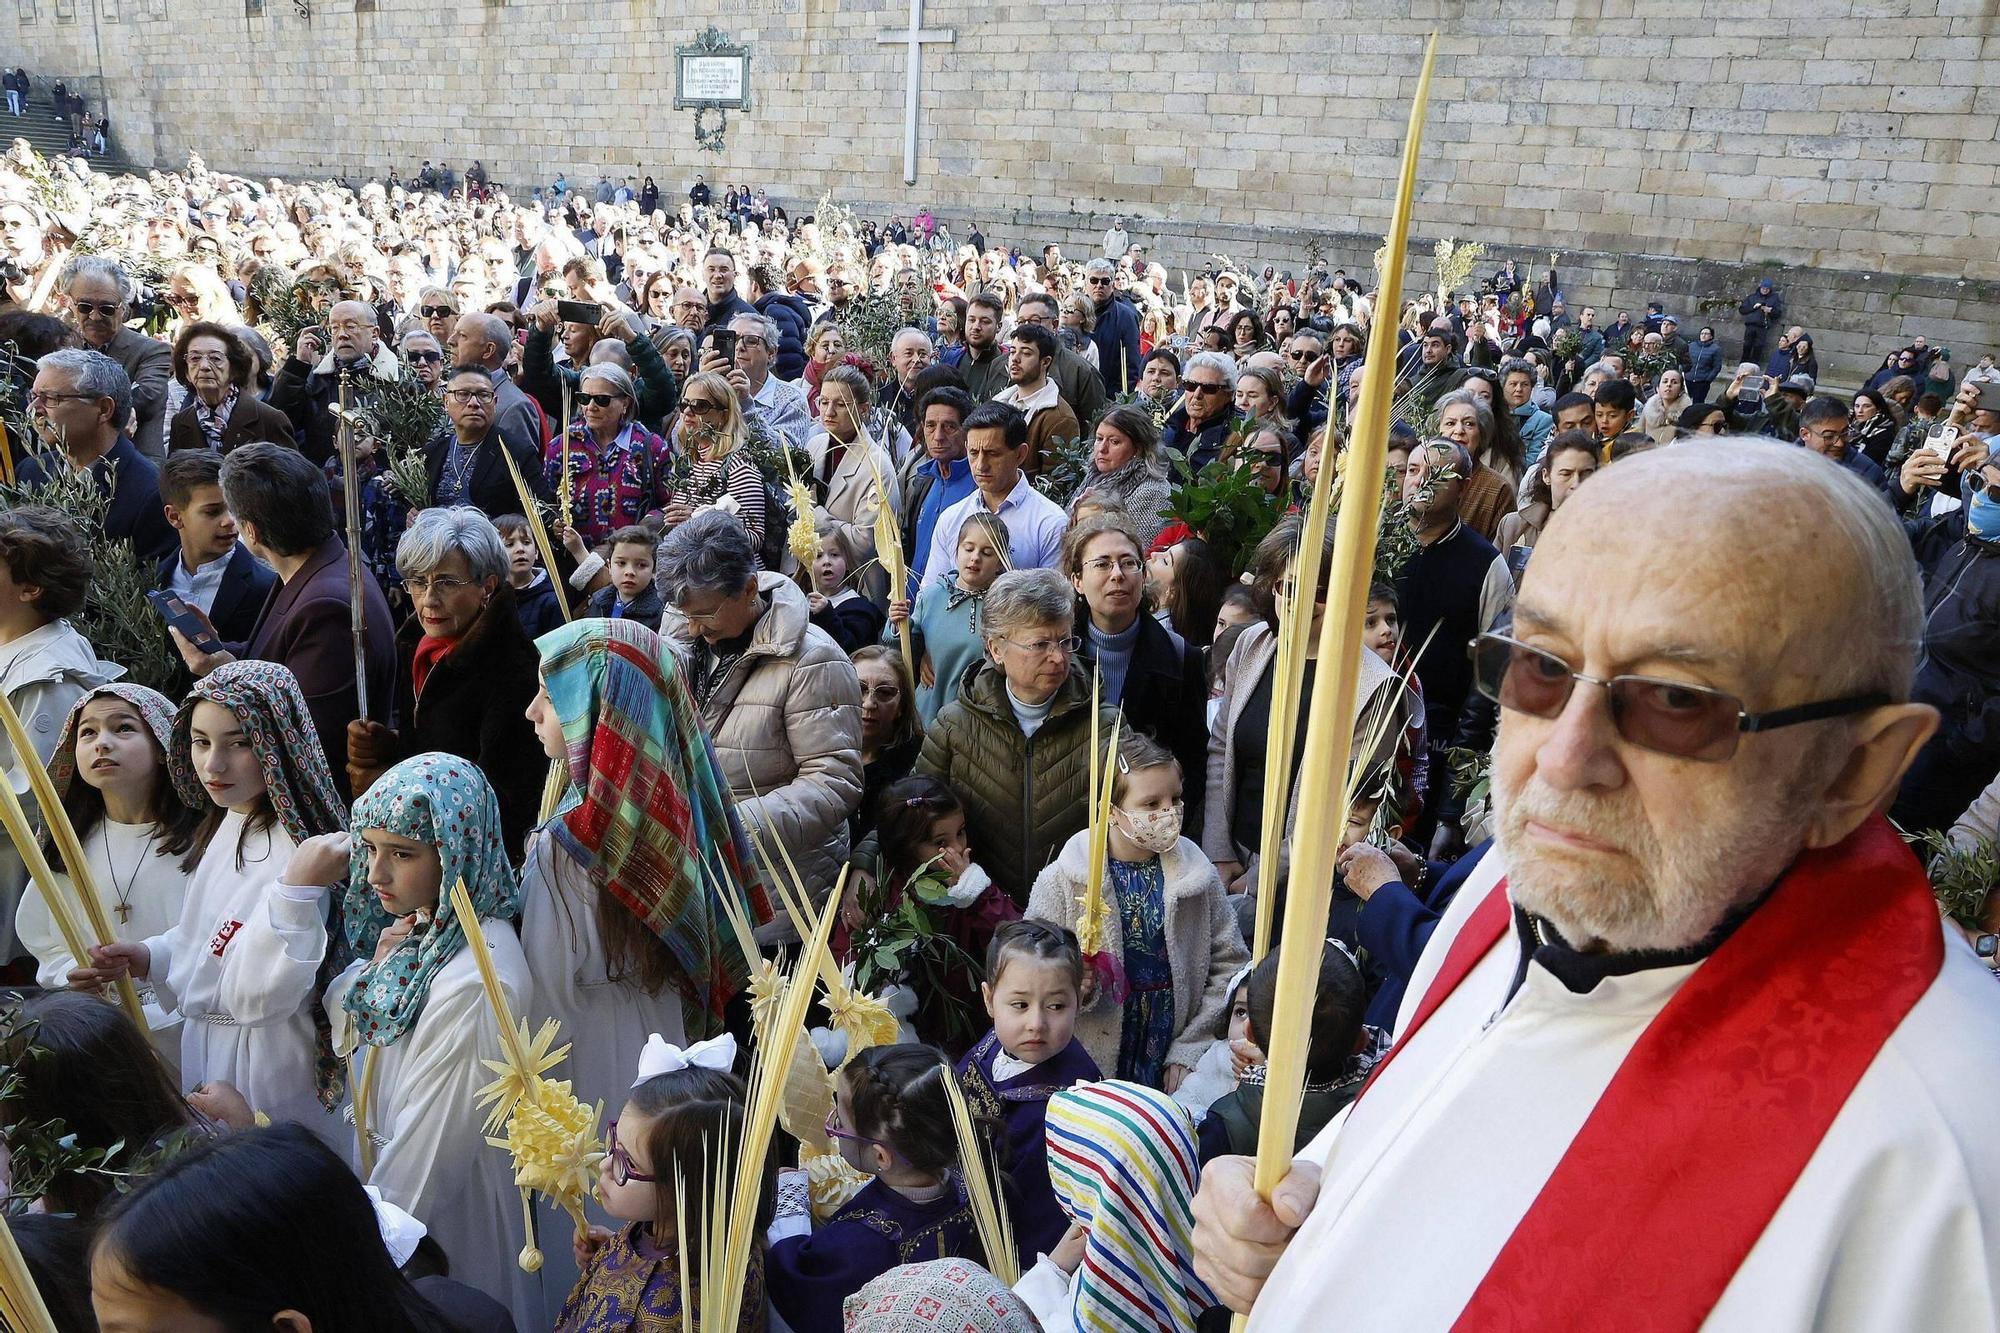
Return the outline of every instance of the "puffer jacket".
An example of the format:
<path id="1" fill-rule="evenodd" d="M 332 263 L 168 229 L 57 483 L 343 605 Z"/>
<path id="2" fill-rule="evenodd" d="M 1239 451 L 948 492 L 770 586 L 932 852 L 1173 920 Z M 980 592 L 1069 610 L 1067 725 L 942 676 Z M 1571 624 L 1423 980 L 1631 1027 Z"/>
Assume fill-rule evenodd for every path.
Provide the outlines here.
<path id="1" fill-rule="evenodd" d="M 916 769 L 949 783 L 965 805 L 969 840 L 974 857 L 1017 906 L 1025 906 L 1034 877 L 1088 821 L 1090 685 L 1074 662 L 1047 719 L 1032 738 L 1024 734 L 1007 696 L 1003 673 L 983 660 L 966 670 L 957 699 L 946 705 L 926 732 Z M 1100 711 L 1099 729 L 1106 744 L 1118 710 L 1106 707 Z"/>
<path id="2" fill-rule="evenodd" d="M 759 592 L 769 602 L 743 655 L 730 666 L 702 709 L 702 719 L 740 815 L 776 860 L 781 846 L 791 854 L 808 891 L 823 901 L 848 853 L 848 820 L 859 805 L 863 787 L 859 683 L 849 659 L 825 632 L 811 625 L 805 594 L 784 575 L 760 573 Z M 662 614 L 661 637 L 681 643 L 689 638 L 686 621 L 669 601 Z"/>
<path id="3" fill-rule="evenodd" d="M 772 292 L 758 298 L 755 303 L 758 312 L 775 322 L 779 335 L 778 346 L 773 350 L 774 362 L 771 373 L 781 380 L 797 381 L 804 372 L 806 364 L 805 336 L 813 324 L 812 311 L 800 297 L 781 292 Z"/>

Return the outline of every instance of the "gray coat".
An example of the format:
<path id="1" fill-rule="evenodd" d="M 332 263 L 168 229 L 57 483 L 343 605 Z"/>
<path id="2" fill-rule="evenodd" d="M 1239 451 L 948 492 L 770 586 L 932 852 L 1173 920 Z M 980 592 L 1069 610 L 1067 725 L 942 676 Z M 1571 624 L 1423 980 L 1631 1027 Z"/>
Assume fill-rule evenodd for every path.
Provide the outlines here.
<path id="1" fill-rule="evenodd" d="M 172 370 L 172 350 L 169 345 L 129 328 L 121 328 L 103 351 L 123 368 L 131 381 L 133 409 L 137 418 L 137 428 L 131 435 L 141 454 L 157 465 L 165 459 L 164 424 Z"/>

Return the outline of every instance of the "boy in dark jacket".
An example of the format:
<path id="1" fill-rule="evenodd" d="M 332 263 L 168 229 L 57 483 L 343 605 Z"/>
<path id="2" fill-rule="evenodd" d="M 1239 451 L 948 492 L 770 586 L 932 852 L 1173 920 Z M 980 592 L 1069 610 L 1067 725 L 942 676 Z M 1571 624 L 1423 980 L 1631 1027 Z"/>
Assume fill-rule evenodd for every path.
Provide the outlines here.
<path id="1" fill-rule="evenodd" d="M 634 524 L 613 533 L 608 544 L 608 567 L 612 583 L 593 594 L 587 606 L 588 616 L 633 620 L 657 632 L 660 626 L 664 603 L 653 582 L 655 539 L 648 528 Z"/>

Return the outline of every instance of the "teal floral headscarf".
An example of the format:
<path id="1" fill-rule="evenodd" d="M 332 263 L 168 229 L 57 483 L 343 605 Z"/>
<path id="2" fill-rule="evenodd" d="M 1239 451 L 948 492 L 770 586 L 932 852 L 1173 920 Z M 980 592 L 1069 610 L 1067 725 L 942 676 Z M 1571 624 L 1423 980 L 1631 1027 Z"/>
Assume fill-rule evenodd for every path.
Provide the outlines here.
<path id="1" fill-rule="evenodd" d="M 442 866 L 440 901 L 431 928 L 413 934 L 387 958 L 367 966 L 345 998 L 344 1009 L 353 1018 L 359 1043 L 380 1046 L 392 1044 L 416 1022 L 435 976 L 465 944 L 465 936 L 448 901 L 452 887 L 462 878 L 480 918 L 512 918 L 518 910 L 519 886 L 506 852 L 496 795 L 486 777 L 468 760 L 434 751 L 413 757 L 392 767 L 354 804 L 351 825 L 354 841 L 341 921 L 348 945 L 358 957 L 371 958 L 381 932 L 395 921 L 367 882 L 368 852 L 360 837 L 364 830 L 377 830 L 435 847 Z"/>

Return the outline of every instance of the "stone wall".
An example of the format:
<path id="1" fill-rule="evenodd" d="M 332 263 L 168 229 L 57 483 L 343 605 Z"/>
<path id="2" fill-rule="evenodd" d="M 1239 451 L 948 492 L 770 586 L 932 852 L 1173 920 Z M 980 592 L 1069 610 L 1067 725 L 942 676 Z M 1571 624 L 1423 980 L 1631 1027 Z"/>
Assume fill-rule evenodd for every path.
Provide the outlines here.
<path id="1" fill-rule="evenodd" d="M 1348 269 L 1364 268 L 1382 230 L 1424 32 L 1443 31 L 1421 176 L 1418 234 L 1467 237 L 1539 264 L 1558 247 L 1572 298 L 1639 309 L 1654 294 L 1686 314 L 1703 298 L 1738 295 L 1773 264 L 1797 318 L 1822 334 L 1822 363 L 1850 379 L 1892 339 L 1921 330 L 1962 350 L 2000 340 L 1991 311 L 2000 280 L 2000 89 L 1980 80 L 2000 51 L 1995 0 L 1174 0 L 1088 7 L 1033 0 L 1002 6 L 930 0 L 923 24 L 954 29 L 955 42 L 924 47 L 919 184 L 901 185 L 905 47 L 876 40 L 909 20 L 897 0 L 489 0 L 440 6 L 415 0 L 312 0 L 309 21 L 291 0 L 0 0 L 10 50 L 39 75 L 103 76 L 120 145 L 133 159 L 179 162 L 192 147 L 225 170 L 357 178 L 444 158 L 460 169 L 476 156 L 504 184 L 649 172 L 675 193 L 699 170 L 809 201 L 823 189 L 884 212 L 930 202 L 949 217 L 977 213 L 992 240 L 1093 239 L 1116 211 L 1174 268 L 1218 249 L 1249 262 L 1300 265 L 1299 233 L 1310 228 Z M 691 111 L 673 111 L 673 47 L 712 23 L 752 47 L 753 109 L 731 114 L 727 150 L 711 156 L 694 148 Z"/>

